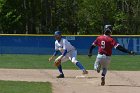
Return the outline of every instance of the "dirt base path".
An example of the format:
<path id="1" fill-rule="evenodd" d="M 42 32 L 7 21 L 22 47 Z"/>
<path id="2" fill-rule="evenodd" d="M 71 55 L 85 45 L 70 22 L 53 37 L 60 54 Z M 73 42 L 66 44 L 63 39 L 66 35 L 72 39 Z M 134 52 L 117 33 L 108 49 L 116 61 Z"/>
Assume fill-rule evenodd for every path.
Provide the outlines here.
<path id="1" fill-rule="evenodd" d="M 98 74 L 94 71 L 89 71 L 89 75 L 88 75 L 84 78 L 76 78 L 76 76 L 80 76 L 83 74 L 81 74 L 82 72 L 78 70 L 64 70 L 64 71 L 66 78 L 62 79 L 60 79 L 54 78 L 58 75 L 58 71 L 56 70 L 37 69 L 0 69 L 0 80 L 4 80 L 21 81 L 26 81 L 45 82 L 47 81 L 52 83 L 53 87 L 53 93 L 140 93 L 140 71 L 109 71 L 106 78 L 106 85 L 104 86 L 100 86 L 100 74 Z"/>

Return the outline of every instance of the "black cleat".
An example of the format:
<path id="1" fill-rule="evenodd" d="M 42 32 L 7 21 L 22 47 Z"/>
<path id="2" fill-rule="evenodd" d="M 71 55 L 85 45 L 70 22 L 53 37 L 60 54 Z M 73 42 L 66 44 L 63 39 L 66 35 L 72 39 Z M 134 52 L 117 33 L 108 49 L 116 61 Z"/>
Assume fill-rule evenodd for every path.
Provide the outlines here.
<path id="1" fill-rule="evenodd" d="M 101 86 L 104 86 L 105 84 L 105 77 L 102 77 L 101 80 Z"/>
<path id="2" fill-rule="evenodd" d="M 57 78 L 64 78 L 64 74 L 59 74 L 61 75 L 57 76 Z"/>
<path id="3" fill-rule="evenodd" d="M 84 70 L 82 74 L 88 74 L 88 71 Z"/>

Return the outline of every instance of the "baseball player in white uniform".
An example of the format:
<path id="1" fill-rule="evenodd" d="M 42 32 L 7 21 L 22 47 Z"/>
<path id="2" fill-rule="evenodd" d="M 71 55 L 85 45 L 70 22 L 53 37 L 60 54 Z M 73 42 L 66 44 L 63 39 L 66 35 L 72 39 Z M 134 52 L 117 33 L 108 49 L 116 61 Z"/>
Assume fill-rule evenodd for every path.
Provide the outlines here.
<path id="1" fill-rule="evenodd" d="M 68 61 L 69 60 L 73 63 L 80 69 L 83 71 L 83 74 L 88 74 L 88 70 L 87 72 L 86 70 L 78 60 L 76 59 L 77 55 L 77 51 L 75 47 L 71 45 L 71 43 L 66 39 L 62 38 L 61 33 L 60 31 L 56 31 L 54 35 L 56 40 L 55 43 L 55 51 L 52 57 L 49 58 L 49 62 L 50 61 L 57 55 L 59 51 L 62 53 L 59 57 L 55 59 L 55 62 L 60 61 L 61 62 L 59 65 L 58 63 L 57 67 L 60 73 L 59 77 L 58 75 L 57 78 L 64 78 L 64 73 L 63 73 L 61 63 L 62 63 Z"/>

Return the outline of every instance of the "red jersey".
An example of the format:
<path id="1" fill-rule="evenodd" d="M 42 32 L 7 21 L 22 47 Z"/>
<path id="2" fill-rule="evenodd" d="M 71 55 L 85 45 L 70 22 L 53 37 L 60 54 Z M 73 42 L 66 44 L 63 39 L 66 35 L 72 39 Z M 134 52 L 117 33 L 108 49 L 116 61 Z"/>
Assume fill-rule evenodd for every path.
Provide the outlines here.
<path id="1" fill-rule="evenodd" d="M 119 44 L 111 37 L 106 35 L 102 35 L 98 37 L 97 38 L 93 43 L 93 45 L 98 46 L 98 53 L 100 54 L 104 54 L 110 56 L 112 55 L 112 50 L 113 46 L 115 49 Z"/>

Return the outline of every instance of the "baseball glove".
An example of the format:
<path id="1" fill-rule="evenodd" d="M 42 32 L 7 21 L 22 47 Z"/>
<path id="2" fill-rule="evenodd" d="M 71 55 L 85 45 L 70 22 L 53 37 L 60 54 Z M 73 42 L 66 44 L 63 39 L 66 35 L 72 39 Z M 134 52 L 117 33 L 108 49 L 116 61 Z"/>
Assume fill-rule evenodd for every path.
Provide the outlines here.
<path id="1" fill-rule="evenodd" d="M 54 66 L 58 67 L 61 63 L 61 60 L 59 58 L 58 60 L 54 62 Z"/>

